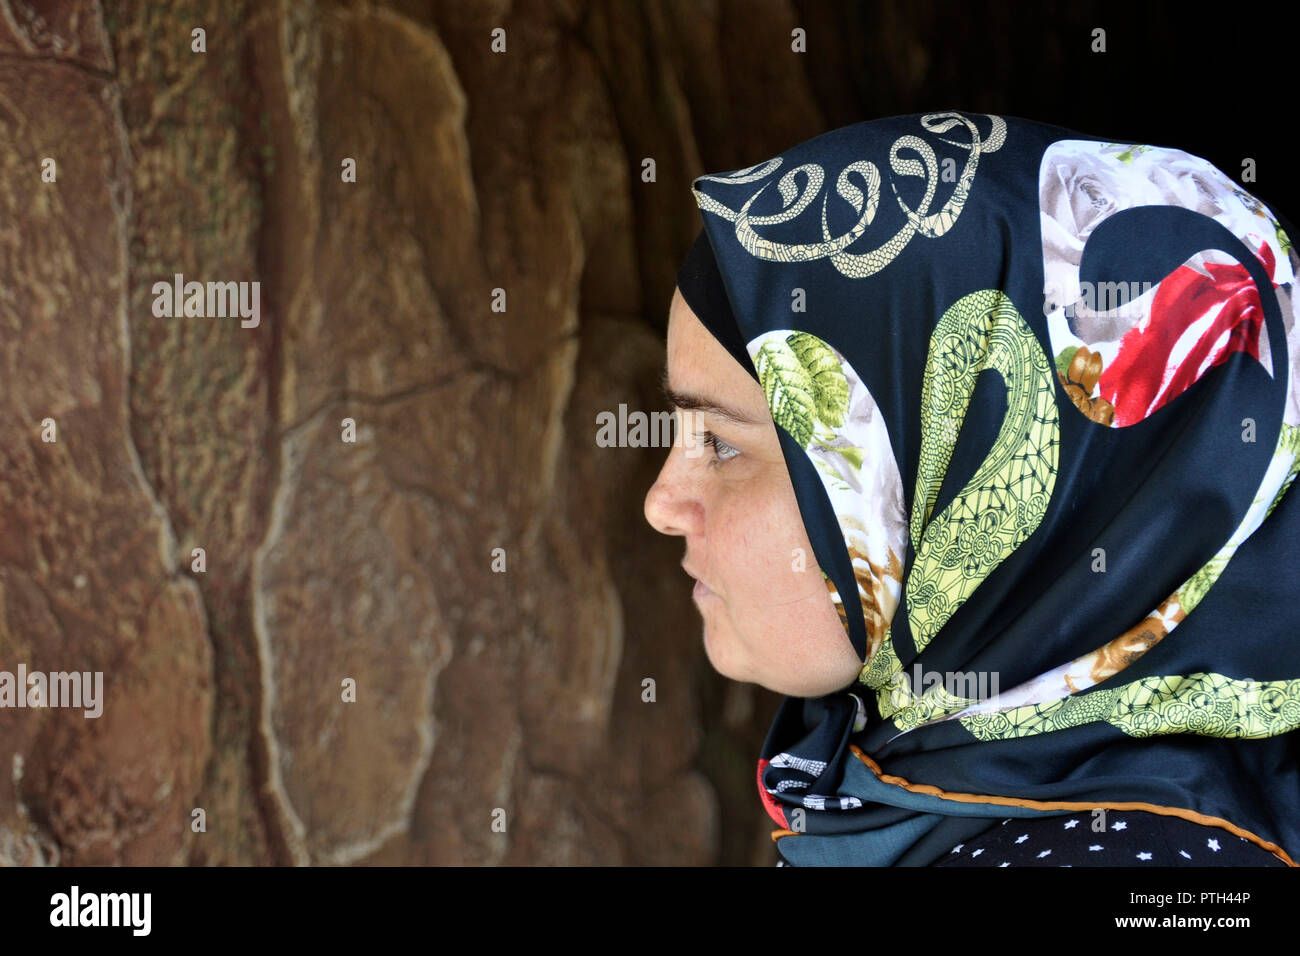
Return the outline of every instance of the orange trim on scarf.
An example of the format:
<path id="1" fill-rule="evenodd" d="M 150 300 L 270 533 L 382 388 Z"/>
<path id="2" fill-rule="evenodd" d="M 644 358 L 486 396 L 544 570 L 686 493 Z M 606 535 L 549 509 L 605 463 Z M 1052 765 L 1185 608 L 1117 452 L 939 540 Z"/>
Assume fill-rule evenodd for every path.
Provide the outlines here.
<path id="1" fill-rule="evenodd" d="M 1270 852 L 1291 867 L 1300 866 L 1280 847 L 1224 819 L 1205 815 L 1185 808 L 1166 807 L 1144 802 L 1114 802 L 1088 803 L 1061 801 L 1039 801 L 1022 798 L 947 792 L 931 785 L 916 784 L 897 776 L 885 774 L 878 764 L 855 745 L 850 744 L 850 751 L 870 768 L 881 782 L 902 787 L 910 792 L 927 794 L 961 802 L 1015 806 L 1042 809 L 1087 810 L 1103 808 L 1122 810 L 1135 810 L 1180 817 L 1199 824 L 1217 827 L 1249 840 Z M 771 836 L 774 842 L 785 836 L 802 836 L 793 830 L 773 830 Z"/>

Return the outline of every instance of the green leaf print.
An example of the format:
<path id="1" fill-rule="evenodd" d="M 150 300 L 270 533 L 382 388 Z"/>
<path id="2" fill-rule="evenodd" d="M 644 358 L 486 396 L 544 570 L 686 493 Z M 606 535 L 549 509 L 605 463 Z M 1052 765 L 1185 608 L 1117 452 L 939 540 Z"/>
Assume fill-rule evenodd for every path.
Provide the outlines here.
<path id="1" fill-rule="evenodd" d="M 1121 162 L 1130 166 L 1136 156 L 1152 148 L 1147 145 L 1138 145 L 1133 145 L 1127 150 L 1117 155 L 1117 159 Z"/>
<path id="2" fill-rule="evenodd" d="M 1056 358 L 1056 370 L 1063 376 L 1067 376 L 1068 369 L 1075 353 L 1077 352 L 1079 346 L 1068 346 L 1061 351 Z"/>
<path id="3" fill-rule="evenodd" d="M 814 389 L 814 398 L 819 419 L 829 427 L 841 427 L 848 410 L 849 394 L 848 382 L 839 363 L 831 349 L 819 338 L 807 332 L 794 332 L 785 340 L 811 378 Z"/>
<path id="4" fill-rule="evenodd" d="M 785 430 L 806 450 L 815 444 L 839 455 L 854 469 L 861 470 L 865 449 L 853 446 L 829 444 L 837 439 L 834 430 L 844 424 L 849 408 L 850 386 L 839 360 L 827 344 L 812 333 L 797 331 L 786 336 L 784 341 L 774 339 L 763 343 L 755 358 L 755 366 L 774 422 Z M 849 487 L 830 469 L 819 462 L 819 466 L 838 486 Z"/>
<path id="5" fill-rule="evenodd" d="M 839 452 L 856 470 L 861 471 L 863 460 L 863 449 L 859 447 L 836 447 L 831 450 Z"/>
<path id="6" fill-rule="evenodd" d="M 811 376 L 789 345 L 784 342 L 767 342 L 759 349 L 755 365 L 774 422 L 788 432 L 801 447 L 806 447 L 815 432 L 817 413 L 816 389 Z"/>

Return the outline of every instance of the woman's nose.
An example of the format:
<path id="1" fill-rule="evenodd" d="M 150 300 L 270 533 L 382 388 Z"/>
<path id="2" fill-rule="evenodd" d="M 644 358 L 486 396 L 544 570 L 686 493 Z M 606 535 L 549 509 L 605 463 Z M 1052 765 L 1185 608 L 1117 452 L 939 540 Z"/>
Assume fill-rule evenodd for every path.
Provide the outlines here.
<path id="1" fill-rule="evenodd" d="M 702 530 L 702 506 L 680 469 L 681 461 L 685 456 L 681 448 L 675 445 L 671 450 L 655 482 L 647 492 L 644 503 L 644 511 L 648 523 L 662 534 L 671 535 L 699 534 Z"/>

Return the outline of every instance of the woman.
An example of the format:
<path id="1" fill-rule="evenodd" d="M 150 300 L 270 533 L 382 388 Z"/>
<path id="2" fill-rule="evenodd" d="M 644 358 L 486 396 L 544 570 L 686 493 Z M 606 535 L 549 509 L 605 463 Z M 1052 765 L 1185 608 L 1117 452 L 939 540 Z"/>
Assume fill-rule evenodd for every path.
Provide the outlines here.
<path id="1" fill-rule="evenodd" d="M 1300 505 L 1287 493 L 1300 465 L 1300 327 L 1291 303 L 1298 257 L 1285 221 L 1205 161 L 1173 148 L 1110 142 L 1027 120 L 949 112 L 861 122 L 811 139 L 760 165 L 694 181 L 705 227 L 682 268 L 670 313 L 665 391 L 678 413 L 680 439 L 646 498 L 646 517 L 660 532 L 683 536 L 708 658 L 720 673 L 786 694 L 758 760 L 758 785 L 783 865 L 1293 865 L 1300 848 L 1300 600 Z"/>

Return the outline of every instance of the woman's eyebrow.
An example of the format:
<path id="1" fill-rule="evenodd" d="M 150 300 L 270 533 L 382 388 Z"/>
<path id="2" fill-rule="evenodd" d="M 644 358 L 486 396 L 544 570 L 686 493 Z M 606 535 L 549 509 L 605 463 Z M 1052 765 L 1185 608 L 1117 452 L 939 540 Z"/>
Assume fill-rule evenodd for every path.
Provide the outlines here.
<path id="1" fill-rule="evenodd" d="M 670 386 L 667 367 L 661 374 L 660 386 L 663 396 L 670 405 L 680 409 L 697 411 L 717 416 L 739 425 L 754 426 L 767 425 L 767 421 L 757 420 L 745 413 L 702 396 L 692 393 L 677 391 Z"/>

